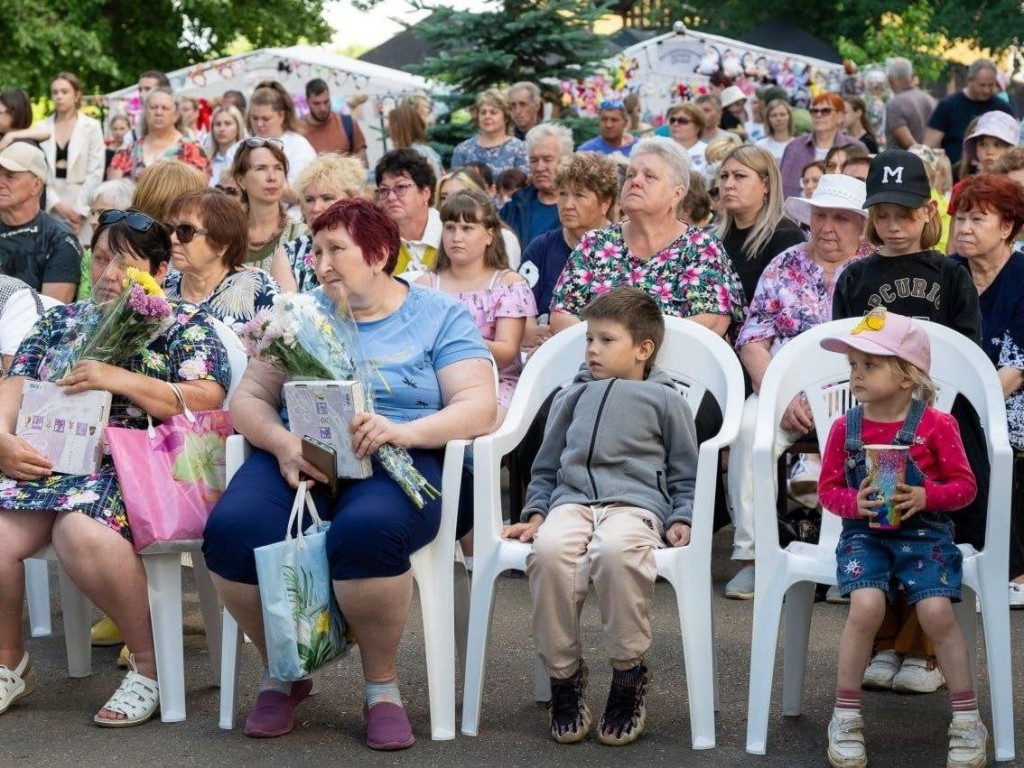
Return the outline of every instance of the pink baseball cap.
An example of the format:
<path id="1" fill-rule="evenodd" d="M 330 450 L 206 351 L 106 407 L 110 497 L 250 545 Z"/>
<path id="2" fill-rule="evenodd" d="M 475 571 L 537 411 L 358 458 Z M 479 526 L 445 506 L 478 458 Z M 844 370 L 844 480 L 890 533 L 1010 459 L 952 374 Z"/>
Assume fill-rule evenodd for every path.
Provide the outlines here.
<path id="1" fill-rule="evenodd" d="M 820 343 L 821 348 L 846 355 L 852 349 L 873 355 L 897 357 L 913 365 L 925 373 L 929 372 L 931 359 L 929 338 L 923 328 L 908 317 L 887 311 L 885 307 L 877 307 L 869 312 L 852 330 L 849 335 L 825 338 Z"/>

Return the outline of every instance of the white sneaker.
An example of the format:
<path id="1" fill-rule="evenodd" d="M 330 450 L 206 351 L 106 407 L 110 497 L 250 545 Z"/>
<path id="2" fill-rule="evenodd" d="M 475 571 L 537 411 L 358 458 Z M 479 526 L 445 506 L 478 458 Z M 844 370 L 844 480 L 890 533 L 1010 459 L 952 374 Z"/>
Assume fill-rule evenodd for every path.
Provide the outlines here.
<path id="1" fill-rule="evenodd" d="M 941 670 L 936 666 L 930 667 L 928 659 L 913 657 L 906 657 L 900 669 L 893 678 L 892 690 L 901 693 L 931 693 L 939 689 L 946 683 Z"/>
<path id="2" fill-rule="evenodd" d="M 987 729 L 976 712 L 968 714 L 960 713 L 954 714 L 948 732 L 950 738 L 947 762 L 947 768 L 981 768 L 987 765 Z"/>
<path id="3" fill-rule="evenodd" d="M 901 663 L 900 657 L 893 650 L 885 650 L 877 653 L 872 659 L 863 676 L 862 685 L 865 689 L 880 690 L 891 690 L 893 686 L 893 679 L 900 669 Z"/>
<path id="4" fill-rule="evenodd" d="M 828 728 L 828 762 L 834 768 L 865 768 L 867 764 L 865 742 L 863 732 L 863 718 L 858 710 L 835 710 Z"/>
<path id="5" fill-rule="evenodd" d="M 740 569 L 728 583 L 725 588 L 725 597 L 731 599 L 746 600 L 750 600 L 754 599 L 755 570 L 753 565 L 747 565 Z"/>
<path id="6" fill-rule="evenodd" d="M 790 474 L 788 492 L 789 497 L 802 506 L 812 509 L 818 505 L 817 491 L 821 468 L 820 457 L 815 454 L 800 454 L 792 468 Z"/>
<path id="7" fill-rule="evenodd" d="M 1024 609 L 1024 584 L 1020 584 L 1013 582 L 1009 582 L 1009 605 L 1010 609 Z"/>
<path id="8" fill-rule="evenodd" d="M 0 664 L 0 714 L 6 712 L 9 707 L 17 701 L 33 692 L 36 687 L 36 680 L 34 668 L 28 668 L 29 658 L 26 651 L 18 664 L 13 670 Z"/>

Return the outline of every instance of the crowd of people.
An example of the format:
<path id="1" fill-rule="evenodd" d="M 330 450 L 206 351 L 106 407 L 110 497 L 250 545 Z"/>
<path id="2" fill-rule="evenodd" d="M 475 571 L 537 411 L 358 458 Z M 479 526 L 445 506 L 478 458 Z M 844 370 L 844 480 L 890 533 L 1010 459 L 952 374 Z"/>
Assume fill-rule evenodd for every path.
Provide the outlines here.
<path id="1" fill-rule="evenodd" d="M 528 451 L 527 499 L 505 534 L 536 543 L 528 562 L 538 650 L 552 680 L 551 734 L 560 743 L 584 739 L 591 725 L 575 621 L 584 592 L 568 586 L 582 573 L 597 586 L 612 670 L 610 694 L 596 737 L 605 744 L 628 744 L 644 731 L 654 549 L 688 544 L 697 447 L 722 421 L 713 398 L 689 408 L 655 365 L 665 315 L 688 318 L 732 343 L 748 378 L 742 428 L 729 453 L 727 494 L 737 570 L 724 589 L 728 599 L 754 598 L 753 436 L 760 384 L 777 350 L 806 330 L 833 319 L 866 315 L 866 333 L 831 342 L 849 356 L 861 409 L 843 417 L 825 456 L 795 457 L 785 489 L 795 507 L 828 509 L 845 517 L 844 544 L 885 538 L 859 528 L 876 507 L 841 457 L 905 431 L 919 434 L 918 483 L 896 499 L 945 546 L 984 543 L 988 462 L 977 414 L 961 397 L 948 417 L 916 404 L 927 403 L 927 338 L 907 318 L 925 318 L 953 328 L 984 349 L 1003 384 L 1011 444 L 1024 451 L 1024 330 L 1019 286 L 1024 278 L 1024 149 L 1013 105 L 998 94 L 997 68 L 985 59 L 970 65 L 965 88 L 937 102 L 918 87 L 909 60 L 888 63 L 889 99 L 878 115 L 857 92 L 815 94 L 803 111 L 775 84 L 748 94 L 719 73 L 697 97 L 671 106 L 657 128 L 639 123 L 636 95 L 597 104 L 598 136 L 579 143 L 565 125 L 545 120 L 541 88 L 527 81 L 477 94 L 472 111 L 477 132 L 444 160 L 426 138 L 434 114 L 428 96 L 410 93 L 387 115 L 389 148 L 376 160 L 358 123 L 358 99 L 336 112 L 325 80 L 306 83 L 304 116 L 282 83 L 263 80 L 248 94 L 224 92 L 203 122 L 196 99 L 175 93 L 163 72 L 139 76 L 140 113 L 108 115 L 104 125 L 81 111 L 82 83 L 68 71 L 51 79 L 52 115 L 32 125 L 23 92 L 0 92 L 0 489 L 0 715 L 37 685 L 21 625 L 25 560 L 51 542 L 70 577 L 108 617 L 95 631 L 102 640 L 124 641 L 128 676 L 94 718 L 100 726 L 134 725 L 152 718 L 160 700 L 144 580 L 112 462 L 88 477 L 62 475 L 13 429 L 24 382 L 50 377 L 56 353 L 82 344 L 78 319 L 87 304 L 117 297 L 127 267 L 143 270 L 162 286 L 182 319 L 121 368 L 84 360 L 57 382 L 70 393 L 103 388 L 114 395 L 110 424 L 135 427 L 176 413 L 180 403 L 195 411 L 221 407 L 231 378 L 221 334 L 252 318 L 282 293 L 311 292 L 351 306 L 362 342 L 378 362 L 376 411 L 352 423 L 355 450 L 364 457 L 386 443 L 409 449 L 419 472 L 440 486 L 440 450 L 451 439 L 483 436 L 501 425 L 530 354 L 568 326 L 587 321 L 587 351 L 578 379 L 543 410 L 542 437 Z M 836 712 L 829 730 L 829 759 L 834 766 L 866 765 L 859 690 L 863 686 L 926 693 L 948 684 L 954 712 L 949 765 L 984 765 L 986 737 L 947 606 L 959 596 L 959 574 L 930 591 L 887 569 L 878 549 L 871 579 L 847 568 L 828 598 L 853 604 L 841 653 Z M 337 601 L 359 643 L 365 681 L 367 745 L 401 750 L 414 742 L 397 683 L 396 653 L 413 591 L 409 555 L 437 535 L 440 501 L 417 508 L 375 462 L 373 477 L 345 483 L 339 498 L 316 497 L 331 526 L 328 553 Z M 267 662 L 253 549 L 281 538 L 299 476 L 325 481 L 282 418 L 282 374 L 254 359 L 230 404 L 235 429 L 255 448 L 211 514 L 203 551 L 222 600 Z M 267 673 L 245 727 L 251 737 L 284 735 L 311 685 L 275 680 Z M 1024 528 L 1015 520 L 1007 578 L 1010 606 L 1024 608 Z M 815 429 L 807 399 L 796 397 L 777 426 L 787 446 Z M 458 535 L 471 563 L 472 506 L 463 503 Z M 598 424 L 607 434 L 599 471 L 592 469 Z M 894 340 L 895 327 L 915 335 L 911 346 Z"/>

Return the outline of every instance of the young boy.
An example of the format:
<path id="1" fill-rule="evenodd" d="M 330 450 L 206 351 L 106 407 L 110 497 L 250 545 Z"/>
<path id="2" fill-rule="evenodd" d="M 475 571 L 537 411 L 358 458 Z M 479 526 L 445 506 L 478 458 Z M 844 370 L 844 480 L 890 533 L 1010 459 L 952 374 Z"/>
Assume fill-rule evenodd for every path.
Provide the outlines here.
<path id="1" fill-rule="evenodd" d="M 507 527 L 504 536 L 535 543 L 526 563 L 533 602 L 533 630 L 537 648 L 551 678 L 550 732 L 560 744 L 584 740 L 593 721 L 585 699 L 587 668 L 581 657 L 579 619 L 591 579 L 594 583 L 602 619 L 605 647 L 613 669 L 611 688 L 596 738 L 605 745 L 625 745 L 637 739 L 644 729 L 646 692 L 649 676 L 644 657 L 651 643 L 649 607 L 656 579 L 654 551 L 663 545 L 663 534 L 672 547 L 689 543 L 698 448 L 693 418 L 686 402 L 668 375 L 652 365 L 664 336 L 664 321 L 656 302 L 641 290 L 621 286 L 593 301 L 581 315 L 588 322 L 586 361 L 573 383 L 556 396 L 533 471 L 520 523 Z"/>

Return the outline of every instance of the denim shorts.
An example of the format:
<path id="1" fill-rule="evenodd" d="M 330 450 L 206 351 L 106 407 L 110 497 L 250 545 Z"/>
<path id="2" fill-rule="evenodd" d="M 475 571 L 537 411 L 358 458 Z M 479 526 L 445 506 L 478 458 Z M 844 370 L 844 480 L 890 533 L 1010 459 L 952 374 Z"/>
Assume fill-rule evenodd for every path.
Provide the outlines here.
<path id="1" fill-rule="evenodd" d="M 872 530 L 864 520 L 844 520 L 842 532 L 836 550 L 838 587 L 844 596 L 857 589 L 874 588 L 882 590 L 890 601 L 894 598 L 897 585 L 902 583 L 909 605 L 930 597 L 947 597 L 956 602 L 960 601 L 962 573 L 962 553 L 953 542 L 951 521 L 944 515 L 919 513 L 898 530 Z"/>

